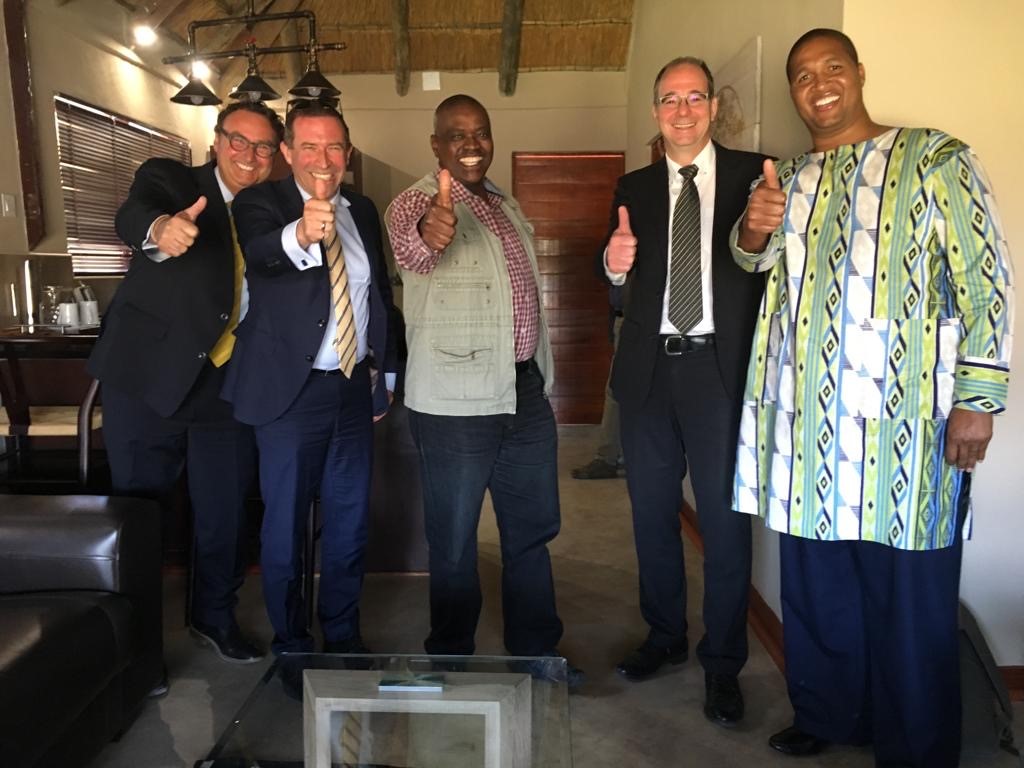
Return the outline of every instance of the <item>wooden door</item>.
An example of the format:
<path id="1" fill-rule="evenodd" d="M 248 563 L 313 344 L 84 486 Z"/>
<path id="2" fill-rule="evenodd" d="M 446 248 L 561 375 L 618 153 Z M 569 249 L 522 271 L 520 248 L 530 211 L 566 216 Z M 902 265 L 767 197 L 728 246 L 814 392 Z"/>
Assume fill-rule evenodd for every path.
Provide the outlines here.
<path id="1" fill-rule="evenodd" d="M 535 242 L 541 276 L 540 294 L 548 318 L 555 363 L 555 384 L 551 400 L 558 423 L 600 423 L 612 349 L 609 339 L 609 310 L 607 285 L 595 274 L 594 258 L 606 235 L 615 183 L 624 172 L 624 153 L 540 153 L 514 152 L 512 166 L 513 194 L 535 228 Z"/>

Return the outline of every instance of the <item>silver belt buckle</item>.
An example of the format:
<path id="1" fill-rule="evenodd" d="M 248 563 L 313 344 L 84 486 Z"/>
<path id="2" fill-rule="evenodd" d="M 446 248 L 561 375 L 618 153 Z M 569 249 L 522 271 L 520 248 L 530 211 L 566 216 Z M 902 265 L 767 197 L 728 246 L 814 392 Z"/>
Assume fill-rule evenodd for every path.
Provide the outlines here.
<path id="1" fill-rule="evenodd" d="M 683 346 L 684 337 L 680 335 L 670 335 L 665 337 L 663 344 L 665 354 L 671 356 L 678 356 L 682 355 L 684 351 Z"/>

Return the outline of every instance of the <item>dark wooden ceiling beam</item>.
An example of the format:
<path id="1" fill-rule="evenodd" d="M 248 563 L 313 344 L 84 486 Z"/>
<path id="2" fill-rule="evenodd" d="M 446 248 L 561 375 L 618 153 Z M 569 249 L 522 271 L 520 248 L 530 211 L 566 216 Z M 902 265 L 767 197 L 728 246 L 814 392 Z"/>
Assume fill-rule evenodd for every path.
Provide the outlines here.
<path id="1" fill-rule="evenodd" d="M 403 96 L 408 93 L 410 81 L 409 18 L 409 0 L 392 0 L 392 25 L 395 67 L 395 84 L 398 95 Z"/>
<path id="2" fill-rule="evenodd" d="M 500 92 L 505 95 L 511 95 L 515 93 L 518 74 L 521 42 L 524 0 L 504 0 L 504 4 L 501 39 L 501 59 L 498 67 Z"/>

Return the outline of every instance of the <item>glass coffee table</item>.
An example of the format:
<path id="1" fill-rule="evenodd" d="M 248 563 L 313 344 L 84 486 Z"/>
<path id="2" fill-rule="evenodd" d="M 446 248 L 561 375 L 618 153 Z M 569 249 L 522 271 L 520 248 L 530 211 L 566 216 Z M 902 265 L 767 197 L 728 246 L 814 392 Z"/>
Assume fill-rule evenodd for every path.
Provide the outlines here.
<path id="1" fill-rule="evenodd" d="M 274 661 L 206 758 L 195 763 L 195 768 L 482 768 L 572 768 L 566 660 L 562 658 L 394 655 L 287 654 Z"/>

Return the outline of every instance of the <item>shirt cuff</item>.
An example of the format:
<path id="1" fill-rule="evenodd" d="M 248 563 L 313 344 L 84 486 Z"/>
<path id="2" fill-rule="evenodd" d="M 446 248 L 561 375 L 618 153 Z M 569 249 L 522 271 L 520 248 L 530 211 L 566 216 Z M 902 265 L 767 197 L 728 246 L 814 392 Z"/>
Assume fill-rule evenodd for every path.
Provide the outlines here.
<path id="1" fill-rule="evenodd" d="M 616 273 L 612 272 L 608 269 L 607 258 L 608 253 L 606 248 L 603 255 L 604 270 L 607 278 L 612 285 L 619 286 L 623 285 L 625 283 L 627 275 L 624 273 Z"/>
<path id="2" fill-rule="evenodd" d="M 956 363 L 953 403 L 954 407 L 977 412 L 999 413 L 1005 410 L 1008 397 L 1009 379 L 1009 371 L 1001 365 L 967 360 L 961 360 Z"/>
<path id="3" fill-rule="evenodd" d="M 391 392 L 394 392 L 396 384 L 397 378 L 397 372 L 385 372 L 385 381 L 386 389 Z"/>
<path id="4" fill-rule="evenodd" d="M 154 226 L 163 216 L 154 220 L 150 226 L 145 239 L 140 246 L 142 251 L 152 262 L 159 263 L 166 260 L 171 257 L 159 249 L 152 236 Z"/>
<path id="5" fill-rule="evenodd" d="M 312 243 L 308 249 L 303 249 L 298 241 L 296 232 L 299 221 L 297 220 L 287 225 L 282 229 L 281 240 L 282 249 L 297 269 L 301 271 L 322 266 L 323 262 L 319 243 Z"/>

